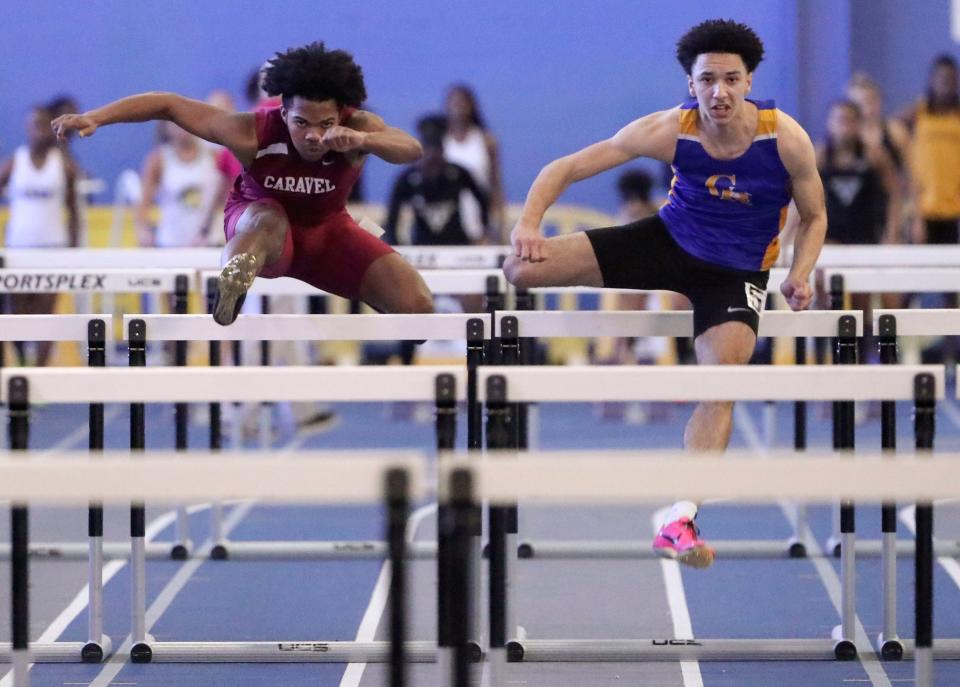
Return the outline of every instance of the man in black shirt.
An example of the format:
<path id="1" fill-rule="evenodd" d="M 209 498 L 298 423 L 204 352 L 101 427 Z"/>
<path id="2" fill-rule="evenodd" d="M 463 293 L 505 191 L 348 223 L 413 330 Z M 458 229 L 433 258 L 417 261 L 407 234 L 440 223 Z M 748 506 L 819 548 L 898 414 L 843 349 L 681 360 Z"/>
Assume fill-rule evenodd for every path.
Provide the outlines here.
<path id="1" fill-rule="evenodd" d="M 472 194 L 481 206 L 482 223 L 486 224 L 488 203 L 486 197 L 467 170 L 444 159 L 443 142 L 446 121 L 440 116 L 428 116 L 420 119 L 417 125 L 418 134 L 423 150 L 423 157 L 415 164 L 404 170 L 395 181 L 390 200 L 384 239 L 390 244 L 407 243 L 414 245 L 472 245 L 482 242 L 485 226 L 469 226 L 460 211 L 463 194 Z M 409 238 L 398 236 L 399 216 L 404 205 L 408 205 L 413 213 L 413 223 Z"/>

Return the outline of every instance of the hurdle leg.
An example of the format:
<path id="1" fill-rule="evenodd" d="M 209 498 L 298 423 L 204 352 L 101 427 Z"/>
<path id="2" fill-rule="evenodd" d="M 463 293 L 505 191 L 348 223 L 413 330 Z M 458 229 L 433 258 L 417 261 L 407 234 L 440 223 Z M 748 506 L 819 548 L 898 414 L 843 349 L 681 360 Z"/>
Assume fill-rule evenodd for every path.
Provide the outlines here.
<path id="1" fill-rule="evenodd" d="M 404 469 L 394 469 L 387 473 L 384 486 L 386 511 L 388 515 L 386 538 L 389 550 L 389 560 L 391 568 L 390 587 L 390 618 L 389 622 L 390 662 L 390 687 L 405 687 L 407 674 L 406 667 L 407 658 L 405 648 L 407 632 L 406 601 L 407 586 L 406 581 L 406 533 L 409 509 L 409 475 Z"/>
<path id="2" fill-rule="evenodd" d="M 919 687 L 933 687 L 933 568 L 934 564 L 933 539 L 933 503 L 918 503 L 916 507 L 915 598 L 915 684 Z M 935 413 L 935 382 L 932 375 L 917 375 L 915 383 L 915 447 L 919 456 L 929 455 L 933 450 Z"/>
<path id="3" fill-rule="evenodd" d="M 808 511 L 806 503 L 796 502 L 795 507 L 795 516 L 792 521 L 792 534 L 788 541 L 788 555 L 793 558 L 800 558 L 806 556 L 805 534 L 808 530 Z M 805 401 L 794 401 L 794 451 L 806 451 L 807 439 L 807 405 Z M 799 336 L 795 340 L 795 365 L 806 365 L 807 343 L 806 337 Z"/>
<path id="4" fill-rule="evenodd" d="M 130 655 L 133 662 L 149 662 L 152 656 L 146 632 L 146 566 L 145 543 L 145 504 L 136 502 L 131 505 L 130 516 L 131 551 L 131 611 L 132 617 L 131 630 L 132 646 Z M 130 322 L 128 335 L 129 353 L 129 363 L 131 367 L 144 367 L 146 363 L 146 326 L 144 320 L 136 319 Z M 130 449 L 136 452 L 145 450 L 145 404 L 133 402 L 130 406 Z"/>
<path id="5" fill-rule="evenodd" d="M 901 660 L 904 648 L 897 632 L 897 517 L 896 503 L 884 502 L 881 509 L 881 521 L 882 541 L 881 545 L 882 587 L 882 629 L 876 641 L 882 658 L 890 660 Z M 879 320 L 879 343 L 881 364 L 897 364 L 896 319 L 889 315 L 884 315 Z M 881 401 L 881 449 L 892 457 L 896 450 L 896 403 L 892 401 Z"/>
<path id="6" fill-rule="evenodd" d="M 14 502 L 11 507 L 11 592 L 13 687 L 30 687 L 29 610 L 29 517 L 27 504 Z M 9 442 L 11 450 L 19 452 L 26 451 L 29 443 L 29 396 L 27 379 L 15 376 L 9 382 L 8 390 Z"/>
<path id="7" fill-rule="evenodd" d="M 213 544 L 210 555 L 214 560 L 221 560 L 227 558 L 227 551 L 224 540 L 223 529 L 223 511 L 222 504 L 218 501 L 212 501 L 210 507 L 210 537 Z M 220 403 L 210 403 L 208 407 L 209 421 L 209 447 L 211 451 L 220 451 L 222 444 L 222 407 Z M 212 315 L 215 301 L 217 285 L 217 277 L 212 277 L 207 280 L 206 285 L 207 313 Z M 221 341 L 210 341 L 208 347 L 209 367 L 217 367 L 221 365 Z"/>
<path id="8" fill-rule="evenodd" d="M 853 639 L 856 635 L 856 593 L 855 508 L 852 501 L 843 501 L 840 506 L 841 560 L 841 625 L 834 630 L 833 637 L 836 642 L 835 651 L 838 657 L 850 659 L 856 656 L 856 647 Z M 834 449 L 852 454 L 855 447 L 854 405 L 852 401 L 839 401 L 834 403 Z M 844 316 L 839 319 L 836 358 L 838 364 L 856 364 L 856 322 L 852 317 Z"/>
<path id="9" fill-rule="evenodd" d="M 88 512 L 89 559 L 88 570 L 88 639 L 81 652 L 81 657 L 84 662 L 99 663 L 112 650 L 111 641 L 103 632 L 103 504 L 91 502 Z M 104 320 L 96 319 L 89 322 L 87 342 L 88 348 L 88 367 L 104 367 L 106 362 L 106 325 Z M 102 451 L 104 446 L 104 405 L 100 403 L 90 403 L 88 413 L 88 446 L 91 452 Z"/>

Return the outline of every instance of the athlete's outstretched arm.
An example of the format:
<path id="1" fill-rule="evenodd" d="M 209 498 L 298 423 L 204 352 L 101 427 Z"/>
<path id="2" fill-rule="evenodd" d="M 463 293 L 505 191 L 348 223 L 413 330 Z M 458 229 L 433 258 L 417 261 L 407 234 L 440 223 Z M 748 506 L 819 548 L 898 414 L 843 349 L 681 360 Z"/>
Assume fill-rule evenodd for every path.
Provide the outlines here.
<path id="1" fill-rule="evenodd" d="M 256 153 L 257 144 L 254 115 L 247 113 L 230 113 L 203 102 L 187 98 L 173 93 L 153 92 L 126 97 L 82 114 L 64 115 L 55 119 L 51 125 L 59 138 L 64 139 L 68 131 L 75 130 L 82 136 L 90 136 L 101 126 L 119 123 L 129 123 L 156 120 L 168 120 L 202 139 L 227 147 L 245 164 L 251 162 Z"/>
<path id="2" fill-rule="evenodd" d="M 355 111 L 343 125 L 333 127 L 325 133 L 323 142 L 333 150 L 343 153 L 354 153 L 358 159 L 367 154 L 372 154 L 388 162 L 396 164 L 407 164 L 419 160 L 422 155 L 422 147 L 416 139 L 401 129 L 387 125 L 380 116 L 365 111 Z"/>
<path id="3" fill-rule="evenodd" d="M 521 215 L 511 235 L 511 240 L 517 257 L 537 262 L 546 258 L 543 252 L 544 240 L 539 226 L 546 211 L 572 183 L 588 178 L 642 156 L 670 162 L 673 156 L 679 124 L 678 112 L 674 109 L 647 115 L 629 124 L 609 139 L 596 143 L 550 163 L 542 169 L 528 192 Z"/>
<path id="4" fill-rule="evenodd" d="M 792 192 L 799 218 L 799 223 L 794 241 L 793 259 L 788 276 L 781 286 L 781 290 L 792 310 L 796 311 L 804 309 L 809 305 L 813 295 L 809 278 L 814 268 L 826 235 L 827 223 L 823 186 L 817 168 L 814 148 L 807 134 L 793 119 L 781 112 L 778 124 L 778 149 L 782 160 L 791 178 Z"/>

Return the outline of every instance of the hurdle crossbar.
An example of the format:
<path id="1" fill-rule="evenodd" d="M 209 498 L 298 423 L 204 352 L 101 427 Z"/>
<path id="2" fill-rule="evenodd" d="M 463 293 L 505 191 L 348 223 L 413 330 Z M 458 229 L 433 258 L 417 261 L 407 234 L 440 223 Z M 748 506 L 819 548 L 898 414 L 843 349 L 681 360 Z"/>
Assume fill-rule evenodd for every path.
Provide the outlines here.
<path id="1" fill-rule="evenodd" d="M 491 246 L 400 246 L 396 247 L 397 252 L 415 267 L 424 270 L 449 269 L 498 269 L 506 256 L 513 254 L 513 246 L 505 245 L 493 245 Z"/>
<path id="2" fill-rule="evenodd" d="M 487 290 L 487 279 L 496 278 L 502 291 L 506 282 L 501 269 L 439 269 L 422 271 L 421 275 L 430 291 L 435 294 L 484 294 Z M 252 295 L 331 295 L 326 292 L 300 280 L 288 277 L 281 277 L 274 279 L 259 278 L 255 280 L 248 293 Z M 204 289 L 211 279 L 215 279 L 219 274 L 218 270 L 200 271 L 199 276 Z"/>
<path id="3" fill-rule="evenodd" d="M 104 335 L 107 340 L 112 339 L 112 315 L 70 314 L 42 315 L 11 315 L 0 315 L 0 341 L 88 341 L 89 325 L 92 320 L 102 320 L 105 325 Z"/>
<path id="4" fill-rule="evenodd" d="M 956 267 L 845 267 L 824 269 L 824 283 L 828 285 L 835 276 L 842 277 L 845 291 L 851 293 L 923 293 L 956 292 L 960 283 L 960 268 Z"/>
<path id="5" fill-rule="evenodd" d="M 300 452 L 295 458 L 282 457 L 247 459 L 248 453 L 229 454 L 199 450 L 191 452 L 189 461 L 176 452 L 105 452 L 89 459 L 40 457 L 25 459 L 23 453 L 11 452 L 0 454 L 0 471 L 17 475 L 0 486 L 0 499 L 24 500 L 43 492 L 46 482 L 50 501 L 61 503 L 83 498 L 82 493 L 89 491 L 92 498 L 108 501 L 135 501 L 204 500 L 214 496 L 222 500 L 260 498 L 271 501 L 310 503 L 322 502 L 346 504 L 375 502 L 382 497 L 383 474 L 394 467 L 409 469 L 412 497 L 421 498 L 425 495 L 425 465 L 421 454 L 412 451 Z M 85 466 L 84 477 L 74 476 L 73 488 L 62 482 L 53 485 L 47 481 L 51 472 L 72 464 Z M 218 482 L 232 486 L 226 490 L 212 487 Z M 190 477 L 182 470 L 187 465 Z"/>
<path id="6" fill-rule="evenodd" d="M 917 374 L 931 374 L 936 382 L 936 399 L 944 399 L 944 368 L 936 365 L 795 367 L 791 366 L 720 366 L 665 367 L 651 366 L 551 366 L 535 367 L 513 366 L 486 366 L 479 369 L 481 399 L 486 400 L 487 380 L 494 376 L 506 378 L 509 402 L 669 401 L 770 400 L 908 400 L 914 398 L 914 384 Z"/>
<path id="7" fill-rule="evenodd" d="M 286 367 L 202 368 L 127 368 L 87 369 L 83 368 L 7 369 L 0 371 L 0 402 L 6 402 L 10 380 L 16 377 L 25 378 L 29 387 L 30 401 L 52 403 L 131 403 L 313 401 L 319 400 L 348 402 L 381 401 L 434 401 L 436 397 L 436 377 L 447 373 L 455 377 L 457 400 L 465 400 L 466 368 L 449 366 L 377 367 L 346 366 L 335 367 L 290 366 Z"/>
<path id="8" fill-rule="evenodd" d="M 130 321 L 137 319 L 146 322 L 146 339 L 153 341 L 231 341 L 236 340 L 259 341 L 345 341 L 448 340 L 465 340 L 467 323 L 472 319 L 489 317 L 483 314 L 366 314 L 344 315 L 241 315 L 228 327 L 217 325 L 209 315 L 152 315 L 132 314 L 124 315 L 124 332 L 128 334 Z"/>
<path id="9" fill-rule="evenodd" d="M 174 268 L 182 272 L 200 269 L 211 269 L 219 266 L 221 248 L 191 248 L 32 248 L 6 248 L 0 254 L 6 267 L 14 269 L 59 269 L 67 265 L 98 270 L 109 269 L 139 270 L 161 268 Z"/>
<path id="10" fill-rule="evenodd" d="M 613 336 L 618 337 L 651 336 L 686 337 L 693 336 L 693 313 L 689 311 L 497 311 L 498 318 L 515 317 L 519 322 L 518 336 L 542 338 L 558 337 Z M 759 337 L 791 336 L 836 337 L 839 317 L 850 316 L 856 319 L 856 335 L 862 335 L 862 313 L 858 311 L 809 311 L 797 312 L 772 310 L 761 314 Z"/>
<path id="11" fill-rule="evenodd" d="M 192 278 L 192 270 L 174 269 L 131 269 L 109 268 L 96 269 L 84 268 L 23 268 L 19 269 L 0 269 L 0 293 L 164 293 L 176 291 L 176 278 L 187 274 Z"/>
<path id="12" fill-rule="evenodd" d="M 932 500 L 960 497 L 960 454 L 945 453 L 921 459 L 913 454 L 899 454 L 895 462 L 878 453 L 857 455 L 856 461 L 824 452 L 759 456 L 747 453 L 724 454 L 722 460 L 670 450 L 659 452 L 534 452 L 513 461 L 509 453 L 494 460 L 477 461 L 459 457 L 443 461 L 441 475 L 459 467 L 473 471 L 480 495 L 496 503 L 511 503 L 519 499 L 541 503 L 602 501 L 616 503 L 660 502 L 681 491 L 686 497 L 769 501 L 781 498 L 820 501 L 843 497 L 872 502 L 890 498 Z M 22 453 L 0 452 L 0 498 L 64 503 L 92 499 L 109 501 L 191 499 L 262 499 L 274 502 L 321 503 L 353 503 L 377 501 L 381 474 L 391 467 L 408 467 L 412 476 L 411 493 L 417 498 L 426 494 L 426 458 L 415 452 L 309 452 L 294 458 L 248 452 L 233 455 L 202 451 L 192 452 L 189 462 L 172 452 L 109 452 L 90 458 L 67 452 L 25 460 Z M 680 486 L 676 484 L 677 471 L 696 467 Z"/>
<path id="13" fill-rule="evenodd" d="M 857 246 L 825 245 L 822 249 L 817 261 L 818 268 L 862 267 L 908 267 L 912 268 L 943 267 L 954 267 L 960 263 L 960 247 L 956 246 L 877 245 Z"/>
<path id="14" fill-rule="evenodd" d="M 896 336 L 921 336 L 960 335 L 960 310 L 954 309 L 875 309 L 873 313 L 873 333 L 877 335 L 881 334 L 880 325 L 880 318 L 884 316 L 893 316 L 896 321 Z"/>
<path id="15" fill-rule="evenodd" d="M 639 289 L 619 289 L 604 287 L 582 286 L 547 286 L 530 288 L 528 293 L 537 294 L 560 294 L 564 293 L 583 294 L 626 293 L 652 293 L 666 291 L 662 289 L 645 290 Z M 767 286 L 767 293 L 778 293 L 782 283 L 788 275 L 789 270 L 785 268 L 771 268 Z"/>

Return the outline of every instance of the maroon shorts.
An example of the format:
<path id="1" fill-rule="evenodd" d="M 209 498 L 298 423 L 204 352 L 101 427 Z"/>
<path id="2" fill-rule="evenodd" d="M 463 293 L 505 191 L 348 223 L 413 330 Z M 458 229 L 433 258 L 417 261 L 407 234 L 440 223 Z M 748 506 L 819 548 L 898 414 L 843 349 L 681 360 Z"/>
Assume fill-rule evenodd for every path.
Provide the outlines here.
<path id="1" fill-rule="evenodd" d="M 360 227 L 346 211 L 342 210 L 313 226 L 306 226 L 291 224 L 279 259 L 266 265 L 258 276 L 268 278 L 287 276 L 299 279 L 327 292 L 351 299 L 358 298 L 362 280 L 367 270 L 374 261 L 383 256 L 395 252 L 393 248 Z M 255 201 L 228 203 L 225 209 L 224 229 L 227 242 L 233 237 L 241 215 L 254 202 L 270 205 L 286 215 L 282 205 L 274 199 L 266 198 Z"/>

